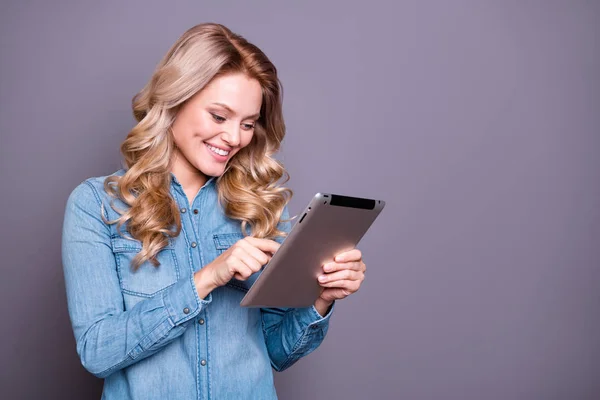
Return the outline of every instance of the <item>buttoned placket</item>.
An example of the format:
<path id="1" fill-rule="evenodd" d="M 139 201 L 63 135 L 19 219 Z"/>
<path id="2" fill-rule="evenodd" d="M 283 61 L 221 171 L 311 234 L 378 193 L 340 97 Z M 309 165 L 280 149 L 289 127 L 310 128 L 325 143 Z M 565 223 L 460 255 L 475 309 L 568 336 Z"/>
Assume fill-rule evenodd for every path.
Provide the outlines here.
<path id="1" fill-rule="evenodd" d="M 203 201 L 206 196 L 206 189 L 211 182 L 212 178 L 204 184 L 190 204 L 181 185 L 172 174 L 173 179 L 172 184 L 172 192 L 180 208 L 180 214 L 182 226 L 181 234 L 188 245 L 188 250 L 192 264 L 189 269 L 192 274 L 200 269 L 202 265 L 202 249 L 200 243 L 200 236 L 199 232 L 200 220 L 201 215 L 200 211 Z M 203 309 L 196 317 L 197 323 L 194 325 L 197 332 L 198 342 L 197 362 L 198 368 L 198 378 L 197 387 L 200 398 L 209 398 L 209 382 L 208 380 L 209 372 L 208 368 L 209 354 L 208 326 L 209 322 L 206 309 Z"/>

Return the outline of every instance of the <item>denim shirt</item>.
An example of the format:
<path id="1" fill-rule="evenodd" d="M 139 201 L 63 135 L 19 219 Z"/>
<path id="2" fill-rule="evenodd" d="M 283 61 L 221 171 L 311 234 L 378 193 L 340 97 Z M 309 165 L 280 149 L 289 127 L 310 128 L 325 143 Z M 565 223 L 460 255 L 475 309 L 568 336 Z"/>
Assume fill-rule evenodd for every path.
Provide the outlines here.
<path id="1" fill-rule="evenodd" d="M 147 261 L 135 272 L 130 267 L 131 260 L 142 248 L 141 242 L 121 237 L 116 230 L 116 224 L 106 224 L 100 215 L 111 221 L 119 216 L 110 206 L 111 199 L 103 188 L 104 177 L 89 178 L 74 188 L 67 201 L 62 235 L 62 257 L 69 313 L 76 342 L 76 349 L 83 366 L 97 377 L 105 378 L 102 399 L 277 399 L 273 381 L 273 369 L 281 372 L 316 349 L 325 338 L 333 306 L 323 318 L 313 306 L 305 308 L 246 308 L 238 305 L 260 272 L 255 273 L 246 281 L 233 280 L 200 299 L 194 285 L 193 274 L 208 264 L 237 241 L 243 238 L 240 222 L 226 217 L 217 201 L 216 178 L 209 178 L 190 204 L 180 184 L 172 173 L 170 191 L 180 210 L 182 229 L 178 236 L 169 240 L 169 245 L 158 253 L 159 268 Z M 281 222 L 278 227 L 287 232 L 291 229 L 290 222 Z M 113 200 L 118 209 L 128 208 L 122 201 Z M 286 205 L 282 218 L 290 218 Z M 126 171 L 122 169 L 112 175 L 123 175 Z M 121 229 L 128 236 L 126 225 Z"/>

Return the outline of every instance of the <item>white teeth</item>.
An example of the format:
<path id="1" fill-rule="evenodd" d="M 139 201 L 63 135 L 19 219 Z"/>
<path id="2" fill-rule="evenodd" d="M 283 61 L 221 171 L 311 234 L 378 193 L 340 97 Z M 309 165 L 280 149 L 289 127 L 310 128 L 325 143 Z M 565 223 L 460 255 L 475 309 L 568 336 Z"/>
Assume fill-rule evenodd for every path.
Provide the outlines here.
<path id="1" fill-rule="evenodd" d="M 230 153 L 227 151 L 225 151 L 217 148 L 213 146 L 207 144 L 207 147 L 212 151 L 222 156 L 226 156 Z"/>

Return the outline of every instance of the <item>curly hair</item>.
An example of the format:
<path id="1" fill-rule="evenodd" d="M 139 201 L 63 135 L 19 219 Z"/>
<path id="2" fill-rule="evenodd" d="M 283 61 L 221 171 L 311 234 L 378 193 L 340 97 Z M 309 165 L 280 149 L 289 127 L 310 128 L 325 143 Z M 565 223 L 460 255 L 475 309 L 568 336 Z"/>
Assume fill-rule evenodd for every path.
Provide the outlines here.
<path id="1" fill-rule="evenodd" d="M 104 188 L 108 194 L 129 206 L 127 210 L 117 209 L 111 199 L 111 207 L 120 214 L 119 218 L 106 223 L 116 224 L 118 232 L 125 224 L 129 234 L 142 243 L 142 249 L 133 260 L 132 267 L 136 269 L 147 260 L 158 267 L 157 253 L 168 245 L 169 237 L 177 237 L 181 230 L 181 221 L 177 205 L 170 193 L 171 175 L 170 171 L 175 145 L 171 128 L 180 107 L 217 77 L 232 73 L 241 73 L 258 81 L 262 90 L 262 100 L 260 116 L 256 122 L 253 138 L 249 145 L 241 149 L 228 163 L 223 174 L 216 179 L 219 203 L 228 217 L 241 221 L 242 233 L 250 226 L 252 236 L 266 238 L 282 237 L 287 234 L 277 228 L 285 206 L 293 195 L 292 189 L 281 186 L 289 180 L 289 175 L 281 163 L 272 157 L 279 149 L 285 134 L 285 127 L 282 109 L 283 89 L 274 65 L 260 49 L 221 24 L 205 23 L 190 28 L 177 40 L 157 66 L 150 80 L 132 100 L 133 114 L 138 123 L 128 134 L 120 149 L 127 167 L 124 176 L 111 175 L 105 179 Z M 282 184 L 277 183 L 283 178 Z"/>

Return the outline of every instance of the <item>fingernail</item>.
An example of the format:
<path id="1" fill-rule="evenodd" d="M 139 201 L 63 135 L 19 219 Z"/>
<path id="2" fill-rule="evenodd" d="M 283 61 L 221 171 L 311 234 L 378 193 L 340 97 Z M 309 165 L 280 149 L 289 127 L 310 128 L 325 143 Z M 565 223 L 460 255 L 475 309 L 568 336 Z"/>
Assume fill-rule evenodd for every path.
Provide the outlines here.
<path id="1" fill-rule="evenodd" d="M 319 281 L 323 282 L 324 281 L 327 279 L 325 275 L 322 275 L 318 277 Z"/>

